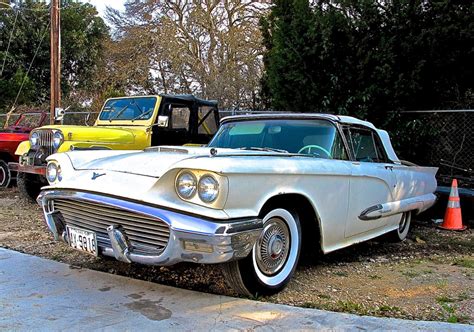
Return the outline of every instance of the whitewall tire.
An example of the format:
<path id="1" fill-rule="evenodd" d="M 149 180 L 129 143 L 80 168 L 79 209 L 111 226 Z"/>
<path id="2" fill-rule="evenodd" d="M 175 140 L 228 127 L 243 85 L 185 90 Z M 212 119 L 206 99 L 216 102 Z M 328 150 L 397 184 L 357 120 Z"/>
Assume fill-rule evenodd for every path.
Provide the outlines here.
<path id="1" fill-rule="evenodd" d="M 287 285 L 294 273 L 298 263 L 301 247 L 301 227 L 297 213 L 289 209 L 277 208 L 268 212 L 263 219 L 263 231 L 254 246 L 250 255 L 242 260 L 228 263 L 224 265 L 223 270 L 227 281 L 231 287 L 241 294 L 250 296 L 275 294 L 280 291 Z"/>
<path id="2" fill-rule="evenodd" d="M 411 218 L 412 214 L 411 211 L 407 211 L 409 212 L 404 212 L 401 216 L 401 218 L 397 229 L 394 230 L 387 234 L 386 234 L 385 238 L 390 242 L 400 242 L 404 241 L 407 237 L 411 224 Z"/>

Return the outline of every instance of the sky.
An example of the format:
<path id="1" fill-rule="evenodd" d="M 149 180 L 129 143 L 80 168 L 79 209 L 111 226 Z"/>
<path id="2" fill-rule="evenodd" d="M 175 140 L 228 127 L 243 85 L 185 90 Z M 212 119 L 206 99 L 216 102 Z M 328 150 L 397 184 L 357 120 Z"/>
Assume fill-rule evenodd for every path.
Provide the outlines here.
<path id="1" fill-rule="evenodd" d="M 96 7 L 98 11 L 100 16 L 104 17 L 106 6 L 107 6 L 120 10 L 124 10 L 124 0 L 82 0 L 82 2 L 86 2 L 90 3 Z"/>

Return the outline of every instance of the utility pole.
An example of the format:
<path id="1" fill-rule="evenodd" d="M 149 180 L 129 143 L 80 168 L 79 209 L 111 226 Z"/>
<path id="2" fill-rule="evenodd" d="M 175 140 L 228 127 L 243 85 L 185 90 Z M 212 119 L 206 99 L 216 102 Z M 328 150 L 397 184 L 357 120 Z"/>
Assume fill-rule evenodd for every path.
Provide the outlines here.
<path id="1" fill-rule="evenodd" d="M 50 124 L 55 124 L 55 109 L 60 107 L 61 99 L 60 78 L 61 74 L 60 31 L 60 9 L 59 0 L 51 0 L 51 34 L 50 38 L 51 58 L 50 70 L 51 74 L 50 97 Z"/>

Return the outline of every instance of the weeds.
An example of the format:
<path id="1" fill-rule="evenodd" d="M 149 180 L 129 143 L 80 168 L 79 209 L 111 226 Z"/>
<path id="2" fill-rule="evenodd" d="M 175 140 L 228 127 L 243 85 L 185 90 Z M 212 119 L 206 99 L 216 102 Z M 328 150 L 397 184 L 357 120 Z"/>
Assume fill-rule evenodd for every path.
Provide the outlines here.
<path id="1" fill-rule="evenodd" d="M 348 277 L 348 273 L 343 271 L 338 271 L 334 272 L 334 276 L 335 275 L 343 277 Z"/>
<path id="2" fill-rule="evenodd" d="M 401 274 L 410 279 L 417 277 L 421 275 L 421 273 L 416 271 L 401 271 Z"/>
<path id="3" fill-rule="evenodd" d="M 325 299 L 329 300 L 331 297 L 329 295 L 323 294 L 318 294 L 318 297 L 321 299 Z"/>
<path id="4" fill-rule="evenodd" d="M 437 302 L 442 305 L 446 303 L 451 303 L 456 301 L 456 300 L 447 296 L 441 295 L 443 296 L 438 296 L 436 299 Z"/>
<path id="5" fill-rule="evenodd" d="M 461 266 L 466 268 L 470 268 L 474 269 L 474 259 L 466 258 L 462 258 L 464 259 L 456 259 L 454 263 L 454 265 L 456 265 Z"/>
<path id="6" fill-rule="evenodd" d="M 446 288 L 448 285 L 448 280 L 444 279 L 440 279 L 442 280 L 438 280 L 436 284 L 436 287 L 440 289 Z"/>
<path id="7" fill-rule="evenodd" d="M 373 280 L 380 279 L 381 279 L 383 278 L 377 275 L 369 275 L 368 277 Z"/>
<path id="8" fill-rule="evenodd" d="M 457 306 L 452 302 L 460 301 L 466 297 L 468 297 L 469 296 L 465 293 L 461 293 L 458 297 L 459 298 L 455 299 L 445 296 L 441 296 L 436 299 L 436 300 L 440 305 L 444 313 L 445 319 L 446 322 L 453 323 L 458 323 L 466 320 L 468 317 L 463 315 L 459 315 L 457 312 Z"/>

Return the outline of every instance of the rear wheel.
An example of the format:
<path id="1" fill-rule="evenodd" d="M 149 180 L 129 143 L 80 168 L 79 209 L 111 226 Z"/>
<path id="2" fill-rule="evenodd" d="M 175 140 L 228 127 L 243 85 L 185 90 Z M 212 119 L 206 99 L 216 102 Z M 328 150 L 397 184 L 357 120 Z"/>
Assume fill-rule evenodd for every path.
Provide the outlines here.
<path id="1" fill-rule="evenodd" d="M 407 211 L 409 212 L 404 212 L 401 217 L 398 228 L 385 235 L 385 239 L 390 242 L 401 242 L 405 240 L 408 234 L 410 228 L 411 222 L 411 211 Z"/>
<path id="2" fill-rule="evenodd" d="M 301 228 L 298 216 L 296 211 L 278 208 L 267 213 L 263 220 L 263 230 L 259 238 L 254 246 L 250 255 L 241 260 L 227 263 L 223 265 L 223 272 L 229 285 L 240 294 L 249 296 L 264 295 L 270 295 L 281 291 L 288 283 L 293 275 L 297 265 L 300 253 L 301 245 Z"/>
<path id="3" fill-rule="evenodd" d="M 4 160 L 0 160 L 0 188 L 4 188 L 9 187 L 11 180 L 11 173 L 8 167 L 8 165 Z"/>
<path id="4" fill-rule="evenodd" d="M 40 175 L 25 173 L 18 173 L 17 178 L 17 185 L 19 192 L 21 198 L 32 203 L 36 203 L 36 199 L 41 191 L 41 187 L 45 186 L 47 184 L 45 180 Z"/>

